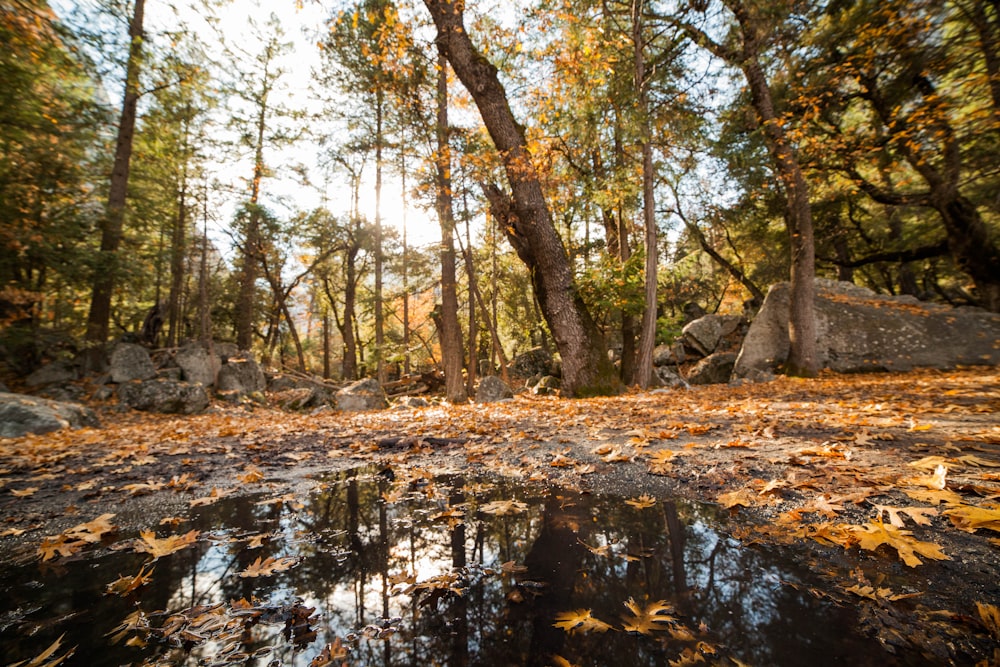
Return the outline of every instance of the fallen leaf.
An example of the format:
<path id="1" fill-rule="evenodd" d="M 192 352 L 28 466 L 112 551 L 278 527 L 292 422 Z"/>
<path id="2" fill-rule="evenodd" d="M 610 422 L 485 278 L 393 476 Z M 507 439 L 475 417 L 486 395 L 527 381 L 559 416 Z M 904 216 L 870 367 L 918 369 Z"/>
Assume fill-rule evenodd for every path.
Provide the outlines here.
<path id="1" fill-rule="evenodd" d="M 953 505 L 957 505 L 962 503 L 962 496 L 950 490 L 920 489 L 903 489 L 904 493 L 912 499 L 934 505 L 942 504 Z"/>
<path id="2" fill-rule="evenodd" d="M 27 497 L 32 495 L 38 491 L 40 487 L 27 487 L 23 489 L 11 489 L 10 493 L 16 497 Z"/>
<path id="3" fill-rule="evenodd" d="M 667 625 L 678 620 L 673 615 L 673 609 L 663 600 L 651 603 L 642 608 L 632 597 L 624 603 L 630 615 L 622 615 L 623 629 L 626 633 L 641 634 L 650 634 L 655 631 L 665 630 Z"/>
<path id="4" fill-rule="evenodd" d="M 881 505 L 875 505 L 877 519 L 881 520 L 883 514 L 888 514 L 891 525 L 900 528 L 906 527 L 901 515 L 906 515 L 918 525 L 924 526 L 931 525 L 931 521 L 926 516 L 935 516 L 939 513 L 934 508 L 916 507 L 899 508 Z"/>
<path id="5" fill-rule="evenodd" d="M 73 655 L 76 647 L 71 648 L 68 652 L 61 656 L 55 658 L 51 658 L 59 649 L 65 635 L 63 634 L 39 655 L 32 659 L 10 664 L 6 667 L 56 667 L 69 657 Z"/>
<path id="6" fill-rule="evenodd" d="M 752 507 L 755 503 L 755 494 L 746 489 L 737 489 L 739 490 L 721 494 L 717 497 L 717 501 L 725 508 L 731 508 L 737 506 Z"/>
<path id="7" fill-rule="evenodd" d="M 882 599 L 893 601 L 917 597 L 923 594 L 922 592 L 906 594 L 893 594 L 891 589 L 882 587 L 877 589 L 870 585 L 863 586 L 859 584 L 844 590 L 856 595 L 876 601 Z"/>
<path id="8" fill-rule="evenodd" d="M 192 530 L 183 535 L 175 535 L 164 538 L 156 538 L 154 531 L 147 530 L 140 532 L 140 540 L 136 541 L 134 548 L 136 552 L 150 554 L 154 560 L 188 547 L 196 542 L 200 531 Z"/>
<path id="9" fill-rule="evenodd" d="M 976 604 L 981 621 L 986 628 L 996 640 L 1000 641 L 1000 608 L 991 604 L 985 604 L 977 602 Z"/>
<path id="10" fill-rule="evenodd" d="M 147 572 L 144 565 L 140 570 L 138 574 L 132 577 L 123 576 L 106 586 L 106 594 L 116 594 L 123 597 L 143 586 L 149 583 L 151 580 L 152 571 Z"/>
<path id="11" fill-rule="evenodd" d="M 861 526 L 852 526 L 848 529 L 857 537 L 859 546 L 864 550 L 874 551 L 884 544 L 893 547 L 905 564 L 911 567 L 923 564 L 917 555 L 937 560 L 950 560 L 950 557 L 943 553 L 938 545 L 931 542 L 925 542 L 915 539 L 910 531 L 901 530 L 891 525 L 887 526 L 880 521 L 873 521 Z"/>
<path id="12" fill-rule="evenodd" d="M 69 529 L 63 533 L 68 539 L 78 539 L 88 543 L 99 543 L 104 535 L 115 531 L 118 528 L 109 522 L 116 514 L 104 514 L 89 522 L 81 524 Z"/>
<path id="13" fill-rule="evenodd" d="M 553 626 L 564 630 L 571 635 L 578 632 L 604 632 L 611 629 L 611 625 L 594 617 L 590 609 L 578 609 L 578 610 L 560 613 L 555 616 L 556 622 Z"/>
<path id="14" fill-rule="evenodd" d="M 501 500 L 488 503 L 479 508 L 482 512 L 499 516 L 522 513 L 528 510 L 528 504 L 514 500 Z"/>
<path id="15" fill-rule="evenodd" d="M 640 510 L 652 507 L 656 505 L 656 499 L 647 494 L 643 494 L 635 499 L 626 500 L 625 503 Z"/>
<path id="16" fill-rule="evenodd" d="M 276 559 L 272 557 L 265 558 L 264 560 L 259 556 L 253 563 L 244 570 L 239 573 L 240 578 L 249 578 L 263 576 L 269 576 L 279 572 L 287 570 L 294 566 L 299 561 L 295 558 L 291 557 L 284 557 Z"/>
<path id="17" fill-rule="evenodd" d="M 945 510 L 944 514 L 948 516 L 954 525 L 961 530 L 972 533 L 982 528 L 1000 532 L 1000 507 L 981 507 L 966 505 L 962 505 Z"/>
<path id="18" fill-rule="evenodd" d="M 237 476 L 238 480 L 245 484 L 249 484 L 259 482 L 265 479 L 264 473 L 255 467 L 250 466 L 245 473 Z"/>
<path id="19" fill-rule="evenodd" d="M 82 540 L 76 540 L 68 541 L 64 534 L 56 536 L 48 536 L 44 538 L 38 550 L 38 553 L 44 563 L 58 556 L 68 557 L 78 553 L 87 543 Z"/>

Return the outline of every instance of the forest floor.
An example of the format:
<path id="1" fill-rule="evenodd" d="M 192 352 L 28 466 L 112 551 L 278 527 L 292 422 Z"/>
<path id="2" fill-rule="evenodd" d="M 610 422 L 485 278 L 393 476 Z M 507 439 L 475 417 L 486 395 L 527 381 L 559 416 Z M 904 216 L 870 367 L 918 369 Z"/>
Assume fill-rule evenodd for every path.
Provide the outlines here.
<path id="1" fill-rule="evenodd" d="M 265 491 L 278 494 L 307 493 L 321 474 L 372 463 L 394 469 L 396 476 L 453 471 L 520 477 L 636 501 L 677 498 L 720 504 L 736 517 L 734 537 L 747 543 L 787 545 L 830 575 L 830 588 L 812 594 L 840 596 L 866 606 L 865 621 L 884 646 L 915 646 L 947 663 L 956 655 L 983 657 L 981 664 L 1000 664 L 1000 368 L 971 368 L 962 370 L 819 377 L 815 380 L 778 379 L 768 383 L 653 391 L 606 398 L 571 400 L 520 395 L 508 402 L 359 413 L 287 413 L 254 404 L 217 404 L 206 414 L 184 417 L 123 412 L 111 404 L 96 405 L 103 427 L 0 441 L 0 555 L 6 563 L 66 557 L 85 544 L 77 525 L 113 511 L 120 531 L 156 526 L 158 519 L 231 494 Z"/>

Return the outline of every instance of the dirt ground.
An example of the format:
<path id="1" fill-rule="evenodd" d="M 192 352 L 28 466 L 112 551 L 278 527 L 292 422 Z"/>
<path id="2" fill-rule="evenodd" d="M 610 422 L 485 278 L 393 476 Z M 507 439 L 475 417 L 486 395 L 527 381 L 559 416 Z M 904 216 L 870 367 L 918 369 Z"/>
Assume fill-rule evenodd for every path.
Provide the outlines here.
<path id="1" fill-rule="evenodd" d="M 977 664 L 1000 664 L 1000 369 L 989 368 L 823 377 L 816 380 L 778 379 L 769 383 L 662 390 L 579 401 L 521 395 L 509 402 L 343 414 L 328 409 L 311 414 L 281 412 L 253 403 L 216 405 L 205 415 L 182 417 L 123 412 L 114 404 L 95 405 L 103 427 L 0 441 L 0 554 L 6 563 L 37 559 L 42 541 L 105 512 L 115 512 L 121 530 L 136 530 L 211 497 L 266 489 L 281 493 L 307 493 L 318 474 L 374 462 L 399 470 L 476 471 L 527 478 L 625 498 L 680 498 L 722 504 L 736 517 L 734 537 L 745 542 L 793 550 L 829 576 L 829 588 L 812 592 L 862 605 L 864 623 L 887 648 L 915 645 L 942 664 L 954 663 L 957 655 L 978 656 Z"/>

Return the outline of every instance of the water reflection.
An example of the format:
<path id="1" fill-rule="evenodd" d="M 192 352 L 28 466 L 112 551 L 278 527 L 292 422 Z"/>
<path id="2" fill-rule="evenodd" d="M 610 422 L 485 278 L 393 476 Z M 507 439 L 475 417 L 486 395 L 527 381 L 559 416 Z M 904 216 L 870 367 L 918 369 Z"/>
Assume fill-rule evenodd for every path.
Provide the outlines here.
<path id="1" fill-rule="evenodd" d="M 363 469 L 337 474 L 303 497 L 234 497 L 192 510 L 187 522 L 157 529 L 160 536 L 199 529 L 199 541 L 153 563 L 151 582 L 124 598 L 104 593 L 106 585 L 124 575 L 136 575 L 149 557 L 112 544 L 62 564 L 8 568 L 0 580 L 8 593 L 0 622 L 0 638 L 6 663 L 33 657 L 64 633 L 63 647 L 78 647 L 70 664 L 225 665 L 602 665 L 731 664 L 730 657 L 751 665 L 895 664 L 876 643 L 858 634 L 854 613 L 804 593 L 809 573 L 773 552 L 744 548 L 718 531 L 721 520 L 714 507 L 678 502 L 634 502 L 503 480 L 489 481 L 388 470 Z M 641 613 L 661 599 L 669 605 L 671 619 L 647 617 L 648 634 L 626 633 L 623 619 L 637 620 L 624 606 L 629 599 Z M 568 612 L 595 619 L 595 625 L 554 624 Z"/>

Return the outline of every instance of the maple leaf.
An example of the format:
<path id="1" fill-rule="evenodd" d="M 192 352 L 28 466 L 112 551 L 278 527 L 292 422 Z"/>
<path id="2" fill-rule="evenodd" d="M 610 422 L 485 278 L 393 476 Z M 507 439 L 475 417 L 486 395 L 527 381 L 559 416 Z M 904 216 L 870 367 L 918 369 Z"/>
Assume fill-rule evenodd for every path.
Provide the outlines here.
<path id="1" fill-rule="evenodd" d="M 625 500 L 625 503 L 640 510 L 652 507 L 656 505 L 656 499 L 647 494 L 643 494 L 636 499 Z"/>
<path id="2" fill-rule="evenodd" d="M 893 594 L 891 589 L 883 587 L 877 589 L 870 585 L 863 585 L 858 584 L 844 590 L 856 595 L 876 601 L 883 599 L 891 601 L 896 601 L 921 596 L 922 592 L 906 594 Z"/>
<path id="3" fill-rule="evenodd" d="M 920 489 L 903 489 L 904 493 L 912 499 L 934 505 L 942 504 L 951 505 L 957 505 L 962 503 L 962 497 L 958 494 L 950 490 Z"/>
<path id="4" fill-rule="evenodd" d="M 926 526 L 931 525 L 931 521 L 926 516 L 935 516 L 939 513 L 933 508 L 917 507 L 897 508 L 889 506 L 879 505 L 875 505 L 877 519 L 881 520 L 883 513 L 888 514 L 891 525 L 901 529 L 906 526 L 900 515 L 905 514 L 918 525 Z"/>
<path id="5" fill-rule="evenodd" d="M 571 635 L 580 632 L 607 632 L 612 626 L 593 616 L 590 609 L 578 609 L 578 610 L 560 613 L 555 616 L 556 622 L 553 626 L 564 630 Z"/>
<path id="6" fill-rule="evenodd" d="M 865 550 L 874 551 L 884 544 L 893 547 L 905 564 L 913 568 L 923 563 L 916 554 L 936 560 L 950 560 L 950 557 L 943 553 L 938 545 L 931 542 L 925 542 L 915 539 L 910 531 L 901 530 L 891 525 L 887 526 L 880 521 L 873 521 L 861 526 L 852 526 L 848 529 L 858 538 L 858 545 Z"/>
<path id="7" fill-rule="evenodd" d="M 149 583 L 151 580 L 152 571 L 147 572 L 144 565 L 140 570 L 138 574 L 132 577 L 123 576 L 106 586 L 106 594 L 116 594 L 123 597 L 143 586 Z"/>
<path id="8" fill-rule="evenodd" d="M 189 507 L 193 508 L 211 505 L 233 492 L 222 490 L 213 487 L 213 488 L 208 496 L 193 499 L 189 503 Z"/>
<path id="9" fill-rule="evenodd" d="M 82 540 L 67 541 L 66 535 L 59 535 L 57 536 L 48 536 L 44 538 L 38 550 L 38 553 L 44 563 L 58 556 L 68 557 L 78 553 L 87 543 Z"/>
<path id="10" fill-rule="evenodd" d="M 689 667 L 696 664 L 705 664 L 705 657 L 690 647 L 686 647 L 682 652 L 677 659 L 668 661 L 668 665 L 671 667 Z"/>
<path id="11" fill-rule="evenodd" d="M 981 507 L 966 505 L 962 505 L 944 511 L 955 526 L 961 530 L 971 533 L 983 528 L 1000 532 L 1000 506 L 992 507 Z"/>
<path id="12" fill-rule="evenodd" d="M 265 477 L 262 471 L 253 466 L 247 468 L 245 473 L 236 477 L 244 484 L 249 484 L 263 481 Z"/>
<path id="13" fill-rule="evenodd" d="M 944 490 L 947 484 L 946 479 L 948 469 L 946 465 L 942 464 L 937 464 L 932 475 L 928 476 L 920 476 L 906 479 L 905 482 L 912 485 L 921 486 L 934 490 Z"/>
<path id="14" fill-rule="evenodd" d="M 11 489 L 10 493 L 16 497 L 27 497 L 32 495 L 38 491 L 40 487 L 27 487 L 23 489 Z"/>
<path id="15" fill-rule="evenodd" d="M 71 648 L 68 652 L 61 656 L 53 658 L 52 656 L 59 650 L 65 635 L 63 634 L 44 651 L 32 659 L 9 664 L 7 667 L 56 667 L 68 658 L 72 656 L 75 651 L 76 647 Z"/>
<path id="16" fill-rule="evenodd" d="M 528 504 L 514 500 L 501 500 L 488 503 L 479 508 L 482 512 L 499 516 L 522 513 L 528 510 Z"/>
<path id="17" fill-rule="evenodd" d="M 1000 608 L 991 604 L 985 604 L 977 602 L 977 608 L 981 621 L 986 628 L 996 640 L 1000 641 Z"/>
<path id="18" fill-rule="evenodd" d="M 152 530 L 140 531 L 140 540 L 136 541 L 134 548 L 136 552 L 150 554 L 154 560 L 188 547 L 196 542 L 200 531 L 192 530 L 183 535 L 175 535 L 164 538 L 157 538 Z"/>
<path id="19" fill-rule="evenodd" d="M 839 512 L 844 510 L 843 505 L 838 504 L 827 494 L 823 494 L 817 496 L 801 509 L 806 512 L 815 512 L 827 518 L 833 518 Z"/>
<path id="20" fill-rule="evenodd" d="M 265 558 L 264 560 L 259 556 L 253 563 L 244 570 L 239 573 L 240 578 L 249 578 L 263 576 L 269 576 L 274 574 L 291 568 L 298 562 L 296 558 L 290 557 L 284 557 L 276 559 L 272 557 Z"/>
<path id="21" fill-rule="evenodd" d="M 143 495 L 163 489 L 167 484 L 160 482 L 148 481 L 144 483 L 135 483 L 122 486 L 121 488 L 127 491 L 134 496 Z"/>
<path id="22" fill-rule="evenodd" d="M 628 633 L 637 634 L 650 634 L 655 631 L 666 630 L 665 624 L 670 624 L 677 620 L 673 615 L 673 609 L 663 600 L 654 602 L 642 607 L 632 598 L 624 603 L 631 616 L 623 614 L 623 630 Z"/>
<path id="23" fill-rule="evenodd" d="M 594 449 L 593 453 L 598 456 L 604 461 L 608 463 L 619 462 L 628 462 L 632 458 L 622 450 L 620 446 L 615 445 L 605 444 Z"/>
<path id="24" fill-rule="evenodd" d="M 88 543 L 99 543 L 105 534 L 116 531 L 117 527 L 111 524 L 110 521 L 116 514 L 104 514 L 91 521 L 78 525 L 64 532 L 63 535 L 69 539 L 78 539 Z"/>
<path id="25" fill-rule="evenodd" d="M 717 497 L 717 501 L 724 507 L 728 509 L 737 506 L 752 507 L 755 503 L 755 495 L 747 489 L 738 489 L 738 490 L 721 494 Z"/>

